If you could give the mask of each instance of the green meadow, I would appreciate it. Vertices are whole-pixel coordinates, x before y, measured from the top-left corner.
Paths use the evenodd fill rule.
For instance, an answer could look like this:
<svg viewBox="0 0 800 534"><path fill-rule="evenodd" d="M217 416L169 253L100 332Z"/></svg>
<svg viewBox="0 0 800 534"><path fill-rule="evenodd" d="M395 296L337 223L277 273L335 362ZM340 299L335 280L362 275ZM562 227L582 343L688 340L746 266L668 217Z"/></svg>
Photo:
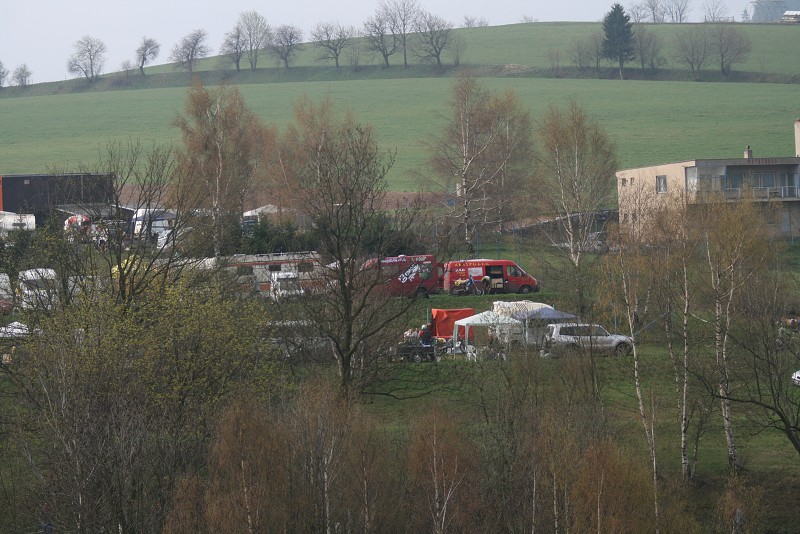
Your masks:
<svg viewBox="0 0 800 534"><path fill-rule="evenodd" d="M593 71L570 78L554 78L547 75L549 51L558 50L564 67L571 66L567 51L571 41L601 29L599 23L527 23L523 24L456 30L466 44L460 66L474 69L488 89L495 91L513 90L536 121L549 105L565 105L570 99L578 100L609 133L617 145L620 169L695 158L739 157L749 144L757 157L794 155L792 123L800 114L800 83L683 82L689 73L675 74L677 66L669 59L674 40L685 25L647 25L645 30L658 34L664 44L663 55L668 59L663 74L672 73L670 81L615 80L611 68L604 64L604 79L595 79ZM97 160L98 152L111 140L139 139L146 143L179 144L180 136L172 121L182 110L191 76L169 65L150 66L144 81L136 74L109 74L93 86L79 80L0 89L0 174L43 173L54 170L67 171ZM431 139L447 121L450 90L457 69L451 67L443 72L415 63L403 70L400 55L391 56L392 68L380 69L364 54L358 70L334 68L315 62L313 49L308 45L290 70L276 68L273 60L265 54L256 72L221 70L219 58L205 58L197 69L207 86L215 86L223 76L238 85L249 106L267 123L280 128L292 119L292 106L302 95L316 101L329 97L339 109L353 111L359 120L373 125L383 149L396 151L396 162L388 178L392 189L402 191L416 190L430 176L426 162ZM750 37L754 48L746 63L735 66L736 73L775 75L800 77L800 26L739 24ZM637 64L631 63L631 77L637 73ZM713 78L714 65L709 66L708 79Z"/></svg>
<svg viewBox="0 0 800 534"><path fill-rule="evenodd" d="M485 78L485 85L495 91L513 90L537 120L548 105L564 105L571 99L579 100L615 140L621 168L698 158L741 157L744 147L749 144L757 157L793 155L793 122L800 114L800 85L775 84L660 82L521 78ZM185 87L131 91L115 91L0 99L0 172L5 174L44 173L51 169L74 169L79 163L96 161L99 150L111 140L134 138L150 143L180 143L179 132L171 123L184 107ZM329 97L340 110L352 110L361 121L372 124L384 149L397 151L397 161L389 177L393 190L416 190L418 176L425 176L429 141L446 123L451 78L426 78L242 85L240 89L250 107L268 123L281 127L291 120L293 103L302 95L317 101Z"/></svg>

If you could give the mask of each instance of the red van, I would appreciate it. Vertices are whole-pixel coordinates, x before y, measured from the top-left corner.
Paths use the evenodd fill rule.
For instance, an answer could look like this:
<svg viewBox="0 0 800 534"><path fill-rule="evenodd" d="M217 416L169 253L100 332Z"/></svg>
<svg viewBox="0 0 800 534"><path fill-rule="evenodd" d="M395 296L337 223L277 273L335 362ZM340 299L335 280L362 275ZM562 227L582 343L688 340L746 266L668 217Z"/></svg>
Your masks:
<svg viewBox="0 0 800 534"><path fill-rule="evenodd" d="M409 256L402 255L393 257L385 257L380 260L381 269L386 276L388 295L393 296L412 296L425 297L442 291L444 270L444 265L436 260L433 255L415 255Z"/></svg>
<svg viewBox="0 0 800 534"><path fill-rule="evenodd" d="M525 294L538 291L540 289L538 281L523 270L514 261L506 260L474 259L469 260L450 261L445 264L444 283L443 291L452 292L453 283L458 280L465 280L471 275L476 284L480 284L483 276L489 276L491 280L490 289L491 293L521 293Z"/></svg>

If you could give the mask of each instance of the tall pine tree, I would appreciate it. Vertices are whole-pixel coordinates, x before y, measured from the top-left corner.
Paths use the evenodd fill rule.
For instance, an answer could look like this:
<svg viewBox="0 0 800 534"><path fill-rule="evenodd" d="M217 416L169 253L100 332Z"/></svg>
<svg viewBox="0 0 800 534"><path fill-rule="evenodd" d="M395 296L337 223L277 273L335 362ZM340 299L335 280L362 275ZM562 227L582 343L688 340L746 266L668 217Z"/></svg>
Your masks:
<svg viewBox="0 0 800 534"><path fill-rule="evenodd" d="M603 20L603 25L604 37L602 51L603 57L618 63L620 79L624 79L623 72L624 62L633 60L635 56L634 39L632 25L629 15L626 14L624 9L620 4L616 3L606 15Z"/></svg>

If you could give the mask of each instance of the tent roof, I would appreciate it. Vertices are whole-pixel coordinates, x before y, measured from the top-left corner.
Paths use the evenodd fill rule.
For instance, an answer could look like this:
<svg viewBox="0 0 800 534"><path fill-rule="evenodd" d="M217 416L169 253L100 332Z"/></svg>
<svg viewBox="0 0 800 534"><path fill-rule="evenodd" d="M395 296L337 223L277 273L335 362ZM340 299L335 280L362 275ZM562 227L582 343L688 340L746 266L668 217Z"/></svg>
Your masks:
<svg viewBox="0 0 800 534"><path fill-rule="evenodd" d="M490 325L497 325L518 324L520 321L512 317L506 315L502 315L490 310L455 321L455 325L461 326Z"/></svg>
<svg viewBox="0 0 800 534"><path fill-rule="evenodd" d="M493 311L500 314L511 316L519 312L526 312L538 310L544 308L548 308L552 309L552 306L543 303L526 300L519 301L493 301Z"/></svg>

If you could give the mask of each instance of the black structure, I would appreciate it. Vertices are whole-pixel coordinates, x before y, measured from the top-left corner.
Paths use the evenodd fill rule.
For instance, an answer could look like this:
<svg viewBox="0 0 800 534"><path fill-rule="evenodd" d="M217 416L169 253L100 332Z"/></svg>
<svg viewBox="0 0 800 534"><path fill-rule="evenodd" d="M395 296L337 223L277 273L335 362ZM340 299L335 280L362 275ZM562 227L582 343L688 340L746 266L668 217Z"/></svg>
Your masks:
<svg viewBox="0 0 800 534"><path fill-rule="evenodd" d="M109 174L52 174L8 175L0 176L0 211L34 214L37 226L44 224L55 212L83 214L93 218L102 218L103 214L108 212L114 201L114 193L113 176Z"/></svg>

